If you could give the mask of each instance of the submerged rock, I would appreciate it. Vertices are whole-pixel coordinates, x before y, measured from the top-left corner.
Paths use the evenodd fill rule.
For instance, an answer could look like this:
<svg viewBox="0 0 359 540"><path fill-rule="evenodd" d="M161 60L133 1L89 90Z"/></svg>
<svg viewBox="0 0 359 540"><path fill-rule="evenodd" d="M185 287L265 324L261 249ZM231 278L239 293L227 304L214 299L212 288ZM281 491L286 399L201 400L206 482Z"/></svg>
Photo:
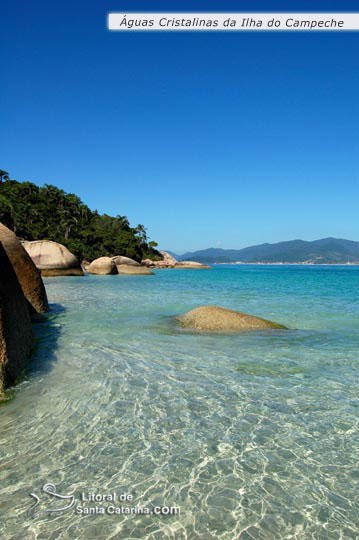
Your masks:
<svg viewBox="0 0 359 540"><path fill-rule="evenodd" d="M118 274L127 275L154 275L154 271L153 273L148 267L139 265L140 266L135 266L123 264L117 266L117 268Z"/></svg>
<svg viewBox="0 0 359 540"><path fill-rule="evenodd" d="M95 260L90 264L89 269L89 273L93 274L104 275L114 274L118 272L116 272L116 267L115 263L112 258L108 257L104 256L106 257L101 257Z"/></svg>
<svg viewBox="0 0 359 540"><path fill-rule="evenodd" d="M4 225L0 223L0 241L9 259L14 270L25 297L34 311L39 313L46 312L49 306L45 289L40 272L36 267L31 258L13 232Z"/></svg>
<svg viewBox="0 0 359 540"><path fill-rule="evenodd" d="M182 327L201 331L224 332L238 332L265 329L286 329L286 327L280 324L254 316L217 306L202 306L192 310L185 314L177 317L179 322Z"/></svg>
<svg viewBox="0 0 359 540"><path fill-rule="evenodd" d="M32 331L30 314L27 302L24 295L15 272L11 264L10 259L1 243L0 244L0 397L3 393L4 387L14 383L16 379L26 366L29 360L32 348Z"/></svg>
<svg viewBox="0 0 359 540"><path fill-rule="evenodd" d="M66 247L59 243L47 240L37 240L39 241L23 242L23 246L33 261L36 266L41 272L42 276L46 277L51 276L74 275L83 275L82 269L78 260Z"/></svg>

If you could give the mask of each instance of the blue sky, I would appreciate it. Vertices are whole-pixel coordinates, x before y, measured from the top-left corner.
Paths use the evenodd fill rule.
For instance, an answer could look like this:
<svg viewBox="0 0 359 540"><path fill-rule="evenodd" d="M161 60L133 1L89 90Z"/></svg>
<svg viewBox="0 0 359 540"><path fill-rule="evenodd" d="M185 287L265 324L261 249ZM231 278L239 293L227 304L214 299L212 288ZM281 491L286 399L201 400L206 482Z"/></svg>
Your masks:
<svg viewBox="0 0 359 540"><path fill-rule="evenodd" d="M356 11L356 2L211 1L151 2L92 0L14 1L3 6L0 59L2 68L1 99L0 167L9 171L14 179L53 184L78 195L92 208L114 215L127 215L133 225L145 224L151 237L163 248L181 252L214 246L239 248L254 244L300 238L309 240L332 236L358 240L359 162L359 32L331 33L252 33L119 33L106 30L106 16L109 11L167 11L214 11Z"/></svg>

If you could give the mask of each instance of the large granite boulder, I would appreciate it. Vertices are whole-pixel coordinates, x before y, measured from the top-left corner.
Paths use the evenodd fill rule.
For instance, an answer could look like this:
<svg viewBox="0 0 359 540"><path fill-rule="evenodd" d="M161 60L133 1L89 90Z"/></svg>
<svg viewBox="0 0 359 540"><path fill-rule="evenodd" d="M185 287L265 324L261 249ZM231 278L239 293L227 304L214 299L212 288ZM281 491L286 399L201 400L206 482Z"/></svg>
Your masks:
<svg viewBox="0 0 359 540"><path fill-rule="evenodd" d="M209 266L198 262L192 261L179 261L181 262L176 262L175 267L175 268L192 269L207 269L212 268Z"/></svg>
<svg viewBox="0 0 359 540"><path fill-rule="evenodd" d="M49 306L45 289L40 272L36 267L31 258L21 244L14 233L0 222L0 241L11 263L23 292L33 311L40 313L47 311Z"/></svg>
<svg viewBox="0 0 359 540"><path fill-rule="evenodd" d="M66 247L59 243L47 240L37 240L39 241L23 242L23 245L25 249L30 256L37 268L41 271L41 275L45 277L69 275L76 276L83 275L82 269L78 260Z"/></svg>
<svg viewBox="0 0 359 540"><path fill-rule="evenodd" d="M29 360L33 346L31 320L28 305L8 256L0 242L0 396L3 395L4 387L13 384L18 376L26 366Z"/></svg>
<svg viewBox="0 0 359 540"><path fill-rule="evenodd" d="M136 266L140 266L140 264L134 260L130 258L123 256L116 256L112 258L116 265L117 266L125 264L125 265Z"/></svg>
<svg viewBox="0 0 359 540"><path fill-rule="evenodd" d="M117 268L118 274L123 275L154 275L154 271L153 273L148 267L139 265L139 266L138 266L122 264L117 266Z"/></svg>
<svg viewBox="0 0 359 540"><path fill-rule="evenodd" d="M200 331L221 332L239 332L266 329L286 329L286 327L280 324L254 316L217 306L202 306L192 310L185 314L177 317L179 322L182 327Z"/></svg>
<svg viewBox="0 0 359 540"><path fill-rule="evenodd" d="M90 274L106 275L113 274L117 273L115 263L112 258L104 256L97 259L92 262L91 263L88 270Z"/></svg>

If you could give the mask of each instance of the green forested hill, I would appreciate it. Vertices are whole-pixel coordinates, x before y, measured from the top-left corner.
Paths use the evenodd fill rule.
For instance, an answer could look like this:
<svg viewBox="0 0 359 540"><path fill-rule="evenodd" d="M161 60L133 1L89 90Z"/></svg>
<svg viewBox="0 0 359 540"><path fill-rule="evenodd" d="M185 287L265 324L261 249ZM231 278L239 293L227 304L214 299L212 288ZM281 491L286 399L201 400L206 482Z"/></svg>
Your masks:
<svg viewBox="0 0 359 540"><path fill-rule="evenodd" d="M52 185L38 186L30 182L20 182L10 179L5 171L0 171L0 221L14 231L19 238L27 240L52 240L63 244L81 260L86 259L92 260L101 256L125 255L139 261L143 258L163 259L156 249L156 242L149 242L143 225L132 228L126 216L119 216L114 217L91 210L74 194L66 192Z"/></svg>

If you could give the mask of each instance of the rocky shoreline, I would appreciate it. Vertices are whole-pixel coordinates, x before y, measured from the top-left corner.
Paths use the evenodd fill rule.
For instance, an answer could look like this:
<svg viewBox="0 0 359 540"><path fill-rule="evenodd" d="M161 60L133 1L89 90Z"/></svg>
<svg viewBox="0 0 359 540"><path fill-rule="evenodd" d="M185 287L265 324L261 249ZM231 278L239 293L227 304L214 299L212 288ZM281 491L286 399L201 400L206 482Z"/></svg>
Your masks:
<svg viewBox="0 0 359 540"><path fill-rule="evenodd" d="M161 252L163 259L158 261L148 259L138 262L126 256L101 257L91 262L85 261L80 262L66 247L56 242L45 240L26 242L21 242L12 231L0 223L0 400L5 399L5 389L15 384L16 380L29 363L34 343L32 327L32 317L36 314L44 313L50 310L42 277L65 276L84 276L85 273L99 275L154 275L153 269L208 269L212 267L191 261L178 261L166 252ZM238 332L263 329L286 329L283 325L243 313L216 306L201 306L186 314L176 317L177 322L182 328L205 332Z"/></svg>
<svg viewBox="0 0 359 540"><path fill-rule="evenodd" d="M163 258L162 260L143 259L140 263L131 258L120 255L108 256L100 257L92 261L83 260L80 264L78 259L63 245L49 240L39 240L35 241L23 241L22 245L43 277L64 276L64 275L77 276L81 276L87 273L99 275L109 275L113 274L126 275L154 275L153 269L210 269L210 266L200 263L192 261L178 261L166 252L160 252Z"/></svg>
<svg viewBox="0 0 359 540"><path fill-rule="evenodd" d="M191 269L210 268L199 263L187 262L179 263L167 253L162 252L163 260L159 261L145 260L140 263L130 258L118 255L113 257L101 257L91 262L87 261L80 262L64 245L48 240L26 241L20 241L12 231L0 223L0 399L4 399L5 388L13 385L30 360L34 344L34 338L32 328L32 317L36 314L45 313L49 308L46 292L42 277L69 276L82 276L86 273L100 275L116 274L121 275L154 275L153 268L187 268Z"/></svg>

